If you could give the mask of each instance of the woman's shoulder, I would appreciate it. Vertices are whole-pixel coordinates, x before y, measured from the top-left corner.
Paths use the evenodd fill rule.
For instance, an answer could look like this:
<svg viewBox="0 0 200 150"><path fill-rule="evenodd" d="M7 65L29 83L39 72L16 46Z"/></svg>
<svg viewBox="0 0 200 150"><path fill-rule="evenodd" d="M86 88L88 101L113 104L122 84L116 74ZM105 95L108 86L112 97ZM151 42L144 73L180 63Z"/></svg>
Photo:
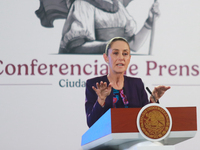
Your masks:
<svg viewBox="0 0 200 150"><path fill-rule="evenodd" d="M143 88L144 84L141 78L137 77L133 77L125 76L124 81L126 86L127 85L133 87L133 86L141 88Z"/></svg>
<svg viewBox="0 0 200 150"><path fill-rule="evenodd" d="M139 81L143 80L141 78L137 77L124 76L125 80L130 80Z"/></svg>

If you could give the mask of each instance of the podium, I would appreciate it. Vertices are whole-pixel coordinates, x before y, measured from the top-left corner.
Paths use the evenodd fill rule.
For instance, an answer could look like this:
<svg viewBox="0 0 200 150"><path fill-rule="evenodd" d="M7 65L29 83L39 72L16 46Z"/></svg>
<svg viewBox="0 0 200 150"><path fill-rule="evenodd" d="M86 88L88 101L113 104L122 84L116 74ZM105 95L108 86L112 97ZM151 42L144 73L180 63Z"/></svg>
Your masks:
<svg viewBox="0 0 200 150"><path fill-rule="evenodd" d="M167 107L166 109L169 111L172 119L172 124L171 129L167 137L158 142L150 142L139 132L137 124L137 119L138 115L142 108L111 108L84 133L82 137L81 145L84 150L93 149L97 150L103 149L107 149L104 147L108 147L112 149L121 150L129 149L135 146L135 150L147 149L145 148L157 150L161 145L163 150L175 150L174 145L178 143L188 139L194 137L197 131L197 124L196 107Z"/></svg>

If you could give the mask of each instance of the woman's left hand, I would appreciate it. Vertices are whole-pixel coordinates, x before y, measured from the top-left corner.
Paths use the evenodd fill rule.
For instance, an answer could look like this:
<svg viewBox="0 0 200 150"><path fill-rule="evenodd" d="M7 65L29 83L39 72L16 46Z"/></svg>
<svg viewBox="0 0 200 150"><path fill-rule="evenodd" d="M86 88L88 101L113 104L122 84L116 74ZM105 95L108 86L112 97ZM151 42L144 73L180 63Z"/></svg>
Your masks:
<svg viewBox="0 0 200 150"><path fill-rule="evenodd" d="M155 87L152 93L152 94L155 98L155 99L157 103L157 100L161 98L166 91L172 87L168 86L162 86L164 85L160 86L162 85ZM154 102L154 98L151 96L150 98L151 102Z"/></svg>

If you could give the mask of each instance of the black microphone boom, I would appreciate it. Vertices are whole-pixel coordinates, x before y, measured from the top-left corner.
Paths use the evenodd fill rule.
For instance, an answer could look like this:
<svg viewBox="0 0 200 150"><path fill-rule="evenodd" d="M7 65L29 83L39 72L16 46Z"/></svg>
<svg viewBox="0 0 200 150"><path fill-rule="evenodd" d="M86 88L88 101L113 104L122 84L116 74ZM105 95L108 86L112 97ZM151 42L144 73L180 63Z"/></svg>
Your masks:
<svg viewBox="0 0 200 150"><path fill-rule="evenodd" d="M146 88L149 93L153 98L155 103L157 102L155 98L152 93L148 87L146 87Z"/></svg>

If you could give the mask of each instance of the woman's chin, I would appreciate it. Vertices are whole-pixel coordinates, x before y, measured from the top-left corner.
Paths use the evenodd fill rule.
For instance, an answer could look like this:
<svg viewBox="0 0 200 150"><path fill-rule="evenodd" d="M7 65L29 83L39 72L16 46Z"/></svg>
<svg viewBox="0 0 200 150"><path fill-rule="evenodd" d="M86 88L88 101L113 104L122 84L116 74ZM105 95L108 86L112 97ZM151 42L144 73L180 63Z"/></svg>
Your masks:
<svg viewBox="0 0 200 150"><path fill-rule="evenodd" d="M124 75L125 71L124 70L122 71L115 71L116 74L120 74Z"/></svg>

